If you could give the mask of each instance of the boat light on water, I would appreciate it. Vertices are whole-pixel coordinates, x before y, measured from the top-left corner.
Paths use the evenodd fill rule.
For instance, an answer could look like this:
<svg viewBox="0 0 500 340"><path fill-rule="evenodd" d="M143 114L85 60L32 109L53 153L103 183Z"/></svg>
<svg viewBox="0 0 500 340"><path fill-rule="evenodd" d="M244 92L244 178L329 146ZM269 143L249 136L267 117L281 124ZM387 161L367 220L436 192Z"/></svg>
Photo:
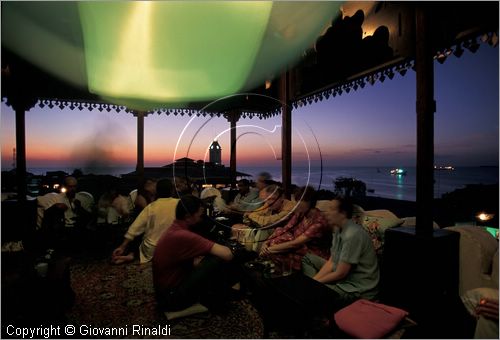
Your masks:
<svg viewBox="0 0 500 340"><path fill-rule="evenodd" d="M434 169L435 170L445 170L452 171L456 169L452 166L436 166L435 164Z"/></svg>
<svg viewBox="0 0 500 340"><path fill-rule="evenodd" d="M407 171L401 168L396 168L391 170L390 169L390 174L393 175L398 175L402 176L407 174Z"/></svg>

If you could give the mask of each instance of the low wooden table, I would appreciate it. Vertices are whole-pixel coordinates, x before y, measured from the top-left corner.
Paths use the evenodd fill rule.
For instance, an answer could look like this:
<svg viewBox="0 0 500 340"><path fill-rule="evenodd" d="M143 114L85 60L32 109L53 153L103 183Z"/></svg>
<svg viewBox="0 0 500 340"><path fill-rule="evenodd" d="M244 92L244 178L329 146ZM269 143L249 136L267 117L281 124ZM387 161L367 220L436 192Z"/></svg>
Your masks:
<svg viewBox="0 0 500 340"><path fill-rule="evenodd" d="M340 308L335 300L335 293L326 286L299 272L295 272L290 275L282 276L278 273L266 274L266 265L260 265L255 262L247 262L243 267L244 278L242 284L249 294L252 302L259 311L264 321L264 330L266 335L273 330L284 330L291 333L297 337L303 337L313 331L322 332L314 335L330 335L329 322L333 317L333 313Z"/></svg>

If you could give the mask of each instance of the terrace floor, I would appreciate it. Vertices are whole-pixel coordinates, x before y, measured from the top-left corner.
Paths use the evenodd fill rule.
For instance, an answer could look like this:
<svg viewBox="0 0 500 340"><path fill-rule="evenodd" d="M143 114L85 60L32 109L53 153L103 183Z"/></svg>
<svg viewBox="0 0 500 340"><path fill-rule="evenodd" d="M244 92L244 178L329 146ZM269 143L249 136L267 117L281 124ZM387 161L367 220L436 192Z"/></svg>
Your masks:
<svg viewBox="0 0 500 340"><path fill-rule="evenodd" d="M35 255L25 251L17 253L2 253L2 337L9 337L5 327L10 324L29 326L50 325L91 325L96 328L103 327L128 327L130 334L118 336L128 338L263 338L294 338L298 336L285 329L264 329L263 320L249 298L243 294L241 298L231 302L227 310L220 313L204 313L169 322L162 313L157 310L153 291L151 265L141 265L136 262L119 266L110 264L110 253L121 241L127 227L109 226L101 229L89 231L82 241L83 248L73 250L70 258L63 257L53 275L44 279L38 278L33 269ZM393 335L394 337L411 338L472 338L474 322L467 314L458 297L443 301L431 301L421 316L409 315L417 324ZM170 328L170 336L131 334L131 325L142 325L147 328L154 328L167 324ZM336 336L346 338L347 334L340 334ZM89 335L80 334L81 338Z"/></svg>

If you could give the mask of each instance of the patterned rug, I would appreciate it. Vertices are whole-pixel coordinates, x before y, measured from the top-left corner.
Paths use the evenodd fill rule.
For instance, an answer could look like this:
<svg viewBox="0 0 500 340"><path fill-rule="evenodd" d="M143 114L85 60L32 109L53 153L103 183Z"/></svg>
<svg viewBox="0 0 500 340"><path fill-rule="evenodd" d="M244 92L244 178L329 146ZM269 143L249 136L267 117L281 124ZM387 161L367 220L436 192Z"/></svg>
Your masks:
<svg viewBox="0 0 500 340"><path fill-rule="evenodd" d="M156 308L152 279L152 269L151 264L142 265L135 263L119 266L111 265L107 259L71 264L71 284L76 296L74 305L67 313L67 323L75 326L77 337L98 338L263 338L263 323L258 313L248 300L231 301L229 310L222 314L216 314L208 312L170 321ZM116 333L107 335L111 330Z"/></svg>

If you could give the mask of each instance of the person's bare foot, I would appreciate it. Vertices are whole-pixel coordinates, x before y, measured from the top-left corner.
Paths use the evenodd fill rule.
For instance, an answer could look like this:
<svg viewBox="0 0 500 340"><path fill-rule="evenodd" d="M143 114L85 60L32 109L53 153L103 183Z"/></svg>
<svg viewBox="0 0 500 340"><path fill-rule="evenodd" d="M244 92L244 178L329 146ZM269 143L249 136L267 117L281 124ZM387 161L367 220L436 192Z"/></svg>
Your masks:
<svg viewBox="0 0 500 340"><path fill-rule="evenodd" d="M116 256L112 258L112 263L117 265L129 262L132 262L134 259L134 254L132 253L128 253L130 254Z"/></svg>

